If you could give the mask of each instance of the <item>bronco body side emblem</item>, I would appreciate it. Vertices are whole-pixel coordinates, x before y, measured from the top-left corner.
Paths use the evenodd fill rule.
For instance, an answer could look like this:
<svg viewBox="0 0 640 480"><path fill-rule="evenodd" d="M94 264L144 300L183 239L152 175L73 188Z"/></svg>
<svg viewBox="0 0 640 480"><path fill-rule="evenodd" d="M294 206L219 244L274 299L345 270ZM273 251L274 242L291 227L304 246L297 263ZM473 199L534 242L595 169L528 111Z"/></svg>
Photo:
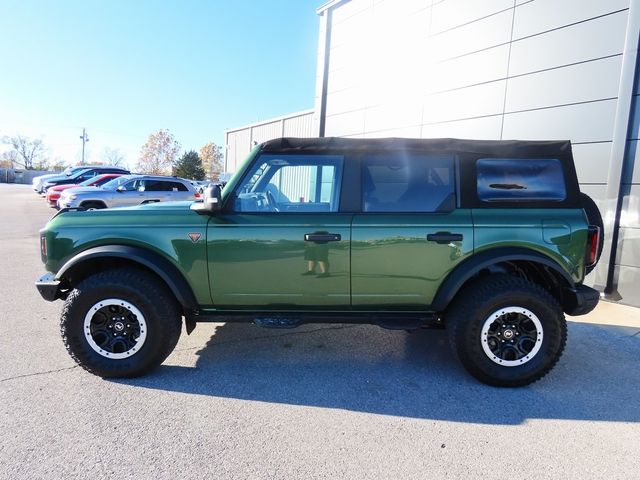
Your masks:
<svg viewBox="0 0 640 480"><path fill-rule="evenodd" d="M190 232L192 233L188 233L188 235L192 242L195 243L200 239L201 235L201 233L195 232Z"/></svg>

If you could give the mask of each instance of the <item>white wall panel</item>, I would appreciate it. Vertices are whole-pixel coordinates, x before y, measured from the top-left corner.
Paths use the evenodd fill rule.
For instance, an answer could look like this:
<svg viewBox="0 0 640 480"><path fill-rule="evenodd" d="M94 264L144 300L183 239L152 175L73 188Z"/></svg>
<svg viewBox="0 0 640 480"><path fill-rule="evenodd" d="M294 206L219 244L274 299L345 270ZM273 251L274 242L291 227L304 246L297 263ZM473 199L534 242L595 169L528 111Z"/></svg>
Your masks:
<svg viewBox="0 0 640 480"><path fill-rule="evenodd" d="M506 80L484 84L428 96L424 99L423 123L427 124L432 123L498 114L502 114Z"/></svg>
<svg viewBox="0 0 640 480"><path fill-rule="evenodd" d="M427 125L423 125L421 133L421 138L451 138L486 139L500 139L501 116L495 117L489 117L458 121Z"/></svg>
<svg viewBox="0 0 640 480"><path fill-rule="evenodd" d="M509 48L507 44L503 46L494 48L434 65L433 69L425 80L425 93L437 92L480 83L506 78L509 55Z"/></svg>
<svg viewBox="0 0 640 480"><path fill-rule="evenodd" d="M505 109L509 112L594 100L617 97L618 93L622 57L619 56L536 73L509 79Z"/></svg>
<svg viewBox="0 0 640 480"><path fill-rule="evenodd" d="M419 126L422 121L422 106L417 102L409 103L396 103L380 105L366 109L365 126L364 131L368 132L396 128L396 127Z"/></svg>
<svg viewBox="0 0 640 480"><path fill-rule="evenodd" d="M624 266L616 267L616 277L618 280L618 291L622 297L621 303L637 306L640 302L640 268Z"/></svg>
<svg viewBox="0 0 640 480"><path fill-rule="evenodd" d="M623 265L627 266L640 267L640 228L626 228L622 227L619 231L619 238L616 263L618 265ZM638 299L640 302L640 290L638 290Z"/></svg>
<svg viewBox="0 0 640 480"><path fill-rule="evenodd" d="M418 124L414 126L410 126L397 128L373 132L368 132L360 136L366 138L386 138L393 137L416 138L420 137L421 128Z"/></svg>
<svg viewBox="0 0 640 480"><path fill-rule="evenodd" d="M464 26L435 35L431 40L432 57L434 61L440 61L501 44L508 43L510 38L513 10L508 10L503 12Z"/></svg>
<svg viewBox="0 0 640 480"><path fill-rule="evenodd" d="M513 39L517 39L574 23L629 7L629 0L537 0L517 7L515 11Z"/></svg>
<svg viewBox="0 0 640 480"><path fill-rule="evenodd" d="M361 109L361 110L329 116L326 117L325 134L327 136L343 136L364 133L364 127L365 109Z"/></svg>
<svg viewBox="0 0 640 480"><path fill-rule="evenodd" d="M432 6L432 33L436 33L442 31L476 20L509 8L513 7L513 0L447 0Z"/></svg>
<svg viewBox="0 0 640 480"><path fill-rule="evenodd" d="M506 114L504 121L503 139L554 140L566 139L576 142L608 141L612 139L614 119L617 103L616 99L606 101L529 111L521 113Z"/></svg>
<svg viewBox="0 0 640 480"><path fill-rule="evenodd" d="M327 116L334 115L340 113L347 112L363 108L366 104L367 92L365 88L353 87L341 91L332 93L327 99Z"/></svg>
<svg viewBox="0 0 640 480"><path fill-rule="evenodd" d="M635 228L640 229L640 185L631 185L622 188L629 188L629 192L624 195L620 223L621 227Z"/></svg>
<svg viewBox="0 0 640 480"><path fill-rule="evenodd" d="M509 74L516 75L593 59L609 55L620 54L623 50L626 29L627 11L571 26L537 36L513 42L512 47Z"/></svg>
<svg viewBox="0 0 640 480"><path fill-rule="evenodd" d="M593 185L588 185L580 184L580 190L590 196L594 201L597 205L600 211L604 212L608 211L607 207L606 192L607 184Z"/></svg>
<svg viewBox="0 0 640 480"><path fill-rule="evenodd" d="M607 177L610 163L611 148L612 142L605 142L603 143L577 144L572 145L573 154L579 182L582 183L601 183L605 182Z"/></svg>

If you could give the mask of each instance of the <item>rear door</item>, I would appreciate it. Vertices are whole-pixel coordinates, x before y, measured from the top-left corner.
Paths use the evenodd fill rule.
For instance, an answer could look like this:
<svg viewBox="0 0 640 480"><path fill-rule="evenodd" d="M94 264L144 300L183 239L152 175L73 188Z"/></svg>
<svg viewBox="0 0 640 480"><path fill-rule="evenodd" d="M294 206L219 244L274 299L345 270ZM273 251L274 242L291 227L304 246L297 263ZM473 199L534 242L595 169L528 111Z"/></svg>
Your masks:
<svg viewBox="0 0 640 480"><path fill-rule="evenodd" d="M424 310L430 305L439 286L453 268L473 252L473 229L470 209L459 209L456 168L457 162L455 155L414 153L407 151L364 155L361 161L361 213L354 216L352 231L352 308L361 310L386 309Z"/></svg>

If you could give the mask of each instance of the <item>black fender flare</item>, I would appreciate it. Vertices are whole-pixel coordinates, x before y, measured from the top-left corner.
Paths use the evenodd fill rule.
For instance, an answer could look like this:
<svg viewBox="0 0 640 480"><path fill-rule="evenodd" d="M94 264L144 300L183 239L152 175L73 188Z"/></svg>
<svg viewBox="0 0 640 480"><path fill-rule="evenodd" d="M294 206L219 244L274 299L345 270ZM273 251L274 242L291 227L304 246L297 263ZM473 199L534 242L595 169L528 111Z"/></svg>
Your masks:
<svg viewBox="0 0 640 480"><path fill-rule="evenodd" d="M528 261L544 265L560 275L566 283L565 287L572 289L575 283L572 278L557 262L545 255L530 249L515 247L498 247L483 251L462 262L450 272L438 290L432 303L432 310L437 311L444 311L466 281L485 268L498 263L512 261Z"/></svg>
<svg viewBox="0 0 640 480"><path fill-rule="evenodd" d="M185 310L196 310L198 306L195 296L190 286L178 268L160 254L144 248L124 245L106 245L87 249L68 259L58 271L55 276L55 280L62 281L66 274L81 266L85 262L99 258L114 258L125 259L133 263L139 264L149 269L159 276L170 289Z"/></svg>

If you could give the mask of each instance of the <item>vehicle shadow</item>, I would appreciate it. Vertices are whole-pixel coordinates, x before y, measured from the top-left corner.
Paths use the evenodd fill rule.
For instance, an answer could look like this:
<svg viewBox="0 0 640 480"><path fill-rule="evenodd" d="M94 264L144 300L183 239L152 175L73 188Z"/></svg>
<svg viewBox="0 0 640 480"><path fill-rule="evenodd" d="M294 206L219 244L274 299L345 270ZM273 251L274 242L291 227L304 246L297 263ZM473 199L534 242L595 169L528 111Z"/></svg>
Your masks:
<svg viewBox="0 0 640 480"><path fill-rule="evenodd" d="M119 382L137 387L244 400L340 409L377 414L471 423L515 425L531 419L559 419L640 422L640 367L640 336L631 337L626 328L570 322L568 346L560 362L548 376L533 385L516 389L501 389L480 384L467 374L451 354L445 331L421 331L414 333L384 330L374 326L350 325L309 325L293 330L265 330L250 324L220 324L206 346L195 353L198 357L195 367L164 365L148 376ZM185 349L177 355L188 355Z"/></svg>

